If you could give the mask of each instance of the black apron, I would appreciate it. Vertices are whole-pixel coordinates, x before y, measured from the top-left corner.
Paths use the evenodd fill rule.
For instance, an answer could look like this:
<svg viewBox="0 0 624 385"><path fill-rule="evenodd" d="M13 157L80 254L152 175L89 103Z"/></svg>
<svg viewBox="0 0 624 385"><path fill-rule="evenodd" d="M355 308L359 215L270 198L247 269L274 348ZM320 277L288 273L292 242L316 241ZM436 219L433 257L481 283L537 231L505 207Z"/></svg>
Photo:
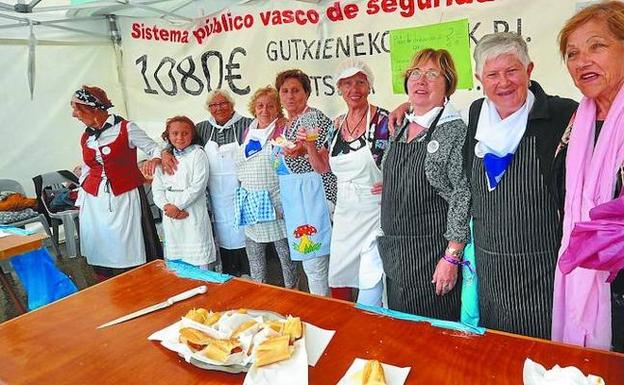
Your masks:
<svg viewBox="0 0 624 385"><path fill-rule="evenodd" d="M449 242L443 237L447 227L448 204L430 185L425 174L425 161L428 143L439 118L439 115L423 141L414 140L410 143L392 142L387 153L383 169L383 189L381 209L381 225L384 235L378 238L378 245L386 276L388 303L390 309L423 316L456 321L460 319L461 281L460 273L456 286L444 296L435 295L435 285L430 282L437 265L444 253ZM402 131L397 137L401 137Z"/></svg>
<svg viewBox="0 0 624 385"><path fill-rule="evenodd" d="M481 326L493 329L540 338L550 339L551 331L554 276L561 233L556 205L543 180L536 151L535 136L525 136L520 142L514 158L495 190L488 191L482 158L473 158L471 184L476 266L479 279L479 301Z"/></svg>

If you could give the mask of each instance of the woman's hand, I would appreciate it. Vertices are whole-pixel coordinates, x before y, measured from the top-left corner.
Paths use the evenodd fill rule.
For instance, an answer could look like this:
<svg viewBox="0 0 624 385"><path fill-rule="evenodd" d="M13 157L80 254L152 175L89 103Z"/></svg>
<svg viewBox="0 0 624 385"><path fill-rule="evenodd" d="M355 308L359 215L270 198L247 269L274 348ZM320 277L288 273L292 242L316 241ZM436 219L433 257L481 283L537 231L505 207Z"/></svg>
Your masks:
<svg viewBox="0 0 624 385"><path fill-rule="evenodd" d="M388 123L388 128L391 135L394 135L396 129L400 127L403 121L405 116L409 110L410 106L411 105L407 102L400 105L389 114Z"/></svg>
<svg viewBox="0 0 624 385"><path fill-rule="evenodd" d="M293 143L295 143L295 147L289 148L285 146L283 148L284 155L293 158L300 156L306 153L306 149L302 143L298 140Z"/></svg>
<svg viewBox="0 0 624 385"><path fill-rule="evenodd" d="M178 160L177 162L177 160L169 150L166 150L162 151L161 156L162 161L161 162L162 168L165 174L169 175L173 175L177 169Z"/></svg>
<svg viewBox="0 0 624 385"><path fill-rule="evenodd" d="M383 186L383 182L381 181L374 183L372 188L371 189L371 193L374 195L378 195L382 194Z"/></svg>
<svg viewBox="0 0 624 385"><path fill-rule="evenodd" d="M313 129L308 129L304 127L300 127L297 133L297 140L303 143L307 148L311 147L315 147L316 143L316 140L318 137L320 129L319 128Z"/></svg>
<svg viewBox="0 0 624 385"><path fill-rule="evenodd" d="M143 163L141 167L141 171L147 178L151 178L154 174L157 166L161 165L161 159L159 158L153 158L155 159L148 160Z"/></svg>
<svg viewBox="0 0 624 385"><path fill-rule="evenodd" d="M435 286L435 291L437 295L444 295L450 292L455 286L457 281L458 273L458 266L450 263L443 258L439 260L439 261L434 272L432 282Z"/></svg>
<svg viewBox="0 0 624 385"><path fill-rule="evenodd" d="M163 210L164 214L168 217L172 218L173 219L184 219L190 215L185 210L181 210L176 206L172 204L168 203L164 205Z"/></svg>

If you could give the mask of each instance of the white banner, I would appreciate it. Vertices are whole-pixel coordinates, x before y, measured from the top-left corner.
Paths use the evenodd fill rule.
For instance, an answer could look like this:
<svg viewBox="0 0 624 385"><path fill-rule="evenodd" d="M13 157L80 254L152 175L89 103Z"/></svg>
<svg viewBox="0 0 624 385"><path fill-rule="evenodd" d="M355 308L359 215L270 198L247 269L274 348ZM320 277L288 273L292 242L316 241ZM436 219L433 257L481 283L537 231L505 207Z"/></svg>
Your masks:
<svg viewBox="0 0 624 385"><path fill-rule="evenodd" d="M313 80L310 104L333 116L347 108L335 89L333 75L339 63L347 57L357 57L368 63L375 75L375 92L369 99L373 103L389 109L406 100L405 95L392 95L388 31L468 18L471 49L483 35L498 31L518 32L526 39L535 67L533 78L541 83L548 93L578 98L579 94L574 87L560 58L556 38L562 25L576 10L577 0L556 0L556 7L551 0L356 0L352 1L323 1L320 5L294 1L272 1L252 2L236 6L187 25L175 25L160 19L120 20L124 56L123 63L129 118L142 122L162 122L168 117L180 114L187 115L197 121L206 119L208 113L203 109L206 93L217 88L229 89L237 101L236 110L248 116L247 105L250 96L257 88L273 83L277 72L296 67L306 72ZM483 95L475 81L475 89L458 91L451 100L460 108L466 109L471 101Z"/></svg>

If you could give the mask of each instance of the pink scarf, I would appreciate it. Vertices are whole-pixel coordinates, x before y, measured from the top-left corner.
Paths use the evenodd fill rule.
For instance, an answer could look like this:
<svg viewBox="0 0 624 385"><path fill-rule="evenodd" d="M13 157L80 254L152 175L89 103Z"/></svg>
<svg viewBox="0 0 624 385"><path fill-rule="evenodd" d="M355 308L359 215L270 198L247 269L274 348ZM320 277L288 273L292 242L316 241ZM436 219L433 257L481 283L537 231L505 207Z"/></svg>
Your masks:
<svg viewBox="0 0 624 385"><path fill-rule="evenodd" d="M571 233L575 223L589 220L589 212L594 206L613 200L617 172L624 159L624 87L622 87L610 108L597 142L594 147L596 115L597 108L594 99L583 98L578 108L574 121L566 158L566 189L562 244L559 253L560 257L567 248ZM581 268L577 268L565 276L557 265L555 276L552 339L568 343L609 350L611 343L611 310L610 285L605 282L610 272Z"/></svg>

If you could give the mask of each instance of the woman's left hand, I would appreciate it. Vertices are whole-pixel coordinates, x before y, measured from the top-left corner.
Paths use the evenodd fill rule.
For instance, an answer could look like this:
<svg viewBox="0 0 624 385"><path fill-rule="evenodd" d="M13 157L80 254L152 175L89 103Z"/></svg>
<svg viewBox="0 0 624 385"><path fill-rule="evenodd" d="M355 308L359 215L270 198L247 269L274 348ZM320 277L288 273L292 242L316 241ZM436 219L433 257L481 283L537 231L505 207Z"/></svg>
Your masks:
<svg viewBox="0 0 624 385"><path fill-rule="evenodd" d="M432 282L435 286L435 291L437 295L444 295L450 292L455 286L457 281L458 271L458 266L452 264L441 258L438 263L434 272Z"/></svg>

